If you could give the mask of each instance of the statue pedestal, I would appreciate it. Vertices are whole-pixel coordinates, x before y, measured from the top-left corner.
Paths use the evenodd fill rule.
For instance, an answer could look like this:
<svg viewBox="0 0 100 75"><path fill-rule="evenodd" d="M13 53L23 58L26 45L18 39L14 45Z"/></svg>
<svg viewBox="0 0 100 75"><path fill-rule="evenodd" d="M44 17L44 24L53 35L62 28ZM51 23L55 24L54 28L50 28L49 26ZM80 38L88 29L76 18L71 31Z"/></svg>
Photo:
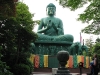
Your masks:
<svg viewBox="0 0 100 75"><path fill-rule="evenodd" d="M57 74L54 75L73 75L71 74L70 74L69 70L64 66L66 65L69 58L69 54L68 51L62 50L64 51L59 51L57 54L57 58L61 67L59 69L58 67Z"/></svg>
<svg viewBox="0 0 100 75"><path fill-rule="evenodd" d="M57 72L58 73L54 75L73 75L69 73L71 72L66 68L58 68Z"/></svg>
<svg viewBox="0 0 100 75"><path fill-rule="evenodd" d="M34 54L38 54L47 55L55 55L61 50L65 50L69 52L69 48L72 44L74 42L62 41L48 41L42 40L44 41L40 40L41 41L35 41L34 45L35 44Z"/></svg>
<svg viewBox="0 0 100 75"><path fill-rule="evenodd" d="M52 68L52 75L55 75L57 72L58 68Z"/></svg>

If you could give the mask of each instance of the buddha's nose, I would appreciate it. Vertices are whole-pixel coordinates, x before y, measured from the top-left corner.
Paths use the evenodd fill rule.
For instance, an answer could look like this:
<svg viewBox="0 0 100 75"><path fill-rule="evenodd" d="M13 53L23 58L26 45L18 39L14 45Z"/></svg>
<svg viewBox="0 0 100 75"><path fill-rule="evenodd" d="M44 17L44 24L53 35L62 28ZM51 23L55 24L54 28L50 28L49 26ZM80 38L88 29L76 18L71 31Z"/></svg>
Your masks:
<svg viewBox="0 0 100 75"><path fill-rule="evenodd" d="M50 11L50 15L51 14L54 12Z"/></svg>

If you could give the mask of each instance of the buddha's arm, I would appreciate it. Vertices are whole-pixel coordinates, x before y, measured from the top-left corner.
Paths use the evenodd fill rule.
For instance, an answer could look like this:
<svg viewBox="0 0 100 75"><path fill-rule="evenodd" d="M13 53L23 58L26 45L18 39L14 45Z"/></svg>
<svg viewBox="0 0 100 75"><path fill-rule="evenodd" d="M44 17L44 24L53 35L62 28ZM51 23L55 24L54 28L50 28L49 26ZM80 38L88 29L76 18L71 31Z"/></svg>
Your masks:
<svg viewBox="0 0 100 75"><path fill-rule="evenodd" d="M42 33L46 31L47 30L47 26L46 28L43 28L44 24L43 23L43 19L42 19L38 28L37 34L38 33Z"/></svg>
<svg viewBox="0 0 100 75"><path fill-rule="evenodd" d="M42 33L46 31L48 29L46 28L42 29L41 29L36 32L38 33Z"/></svg>
<svg viewBox="0 0 100 75"><path fill-rule="evenodd" d="M59 32L60 30L60 34L63 35L64 35L64 32L62 20L60 20L59 23L59 25L57 29L58 29Z"/></svg>
<svg viewBox="0 0 100 75"><path fill-rule="evenodd" d="M58 30L55 24L53 22L52 24L54 25L52 25L54 29L58 32Z"/></svg>

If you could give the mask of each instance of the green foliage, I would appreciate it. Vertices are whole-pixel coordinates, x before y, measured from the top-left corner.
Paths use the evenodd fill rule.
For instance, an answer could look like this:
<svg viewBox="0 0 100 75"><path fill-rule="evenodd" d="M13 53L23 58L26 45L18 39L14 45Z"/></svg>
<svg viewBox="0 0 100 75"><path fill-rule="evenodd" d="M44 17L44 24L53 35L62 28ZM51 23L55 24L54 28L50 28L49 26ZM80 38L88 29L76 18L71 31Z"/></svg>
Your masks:
<svg viewBox="0 0 100 75"><path fill-rule="evenodd" d="M96 43L99 43L100 42L100 38L99 37L96 39Z"/></svg>
<svg viewBox="0 0 100 75"><path fill-rule="evenodd" d="M88 54L88 47L86 45L82 45L81 47L83 55L87 56Z"/></svg>
<svg viewBox="0 0 100 75"><path fill-rule="evenodd" d="M35 24L39 25L40 24L40 20L36 20L35 22L34 20Z"/></svg>
<svg viewBox="0 0 100 75"><path fill-rule="evenodd" d="M86 43L85 44L88 48L88 54L87 52L88 56L92 56L93 54L93 48L94 44L93 43L93 39L89 38L90 39L86 39Z"/></svg>
<svg viewBox="0 0 100 75"><path fill-rule="evenodd" d="M17 71L13 71L14 66L13 68L13 66L17 64L21 64L19 63L25 64L25 68L24 65L22 65L22 67L22 68L18 69L20 70L22 69L22 72L24 67L24 69L25 69L29 72L26 74L29 75L31 74L27 74L30 73L34 70L32 70L33 66L29 60L27 60L30 56L30 43L34 42L36 40L37 36L32 30L34 26L34 21L32 20L32 16L28 9L28 8L25 4L21 3L19 3L15 6L17 6L16 9L16 17L10 17L6 19L0 15L0 45L2 48L1 53L3 56L2 58L1 56L1 61L3 62L7 62L5 63L9 66L9 70L14 73L18 72ZM1 75L2 75L4 74L0 74Z"/></svg>
<svg viewBox="0 0 100 75"><path fill-rule="evenodd" d="M100 34L100 24L99 26L100 22L100 0L59 0L59 5L60 3L63 7L67 7L71 9L71 10L75 10L79 8L84 6L85 4L89 4L88 5L84 11L83 13L79 14L78 22L79 20L82 21L84 24L85 22L91 24L83 29L82 28L82 32L89 34L96 34L96 35Z"/></svg>
<svg viewBox="0 0 100 75"><path fill-rule="evenodd" d="M30 67L28 65L22 64L16 64L13 69L14 70L14 74L17 75L30 75Z"/></svg>
<svg viewBox="0 0 100 75"><path fill-rule="evenodd" d="M2 16L7 18L13 16L15 16L15 9L16 11L15 7L15 3L17 2L13 2L16 0L0 0L0 8L1 12L0 10L0 15L2 15Z"/></svg>
<svg viewBox="0 0 100 75"><path fill-rule="evenodd" d="M12 75L14 74L9 71L9 66L6 65L6 62L2 62L1 59L2 55L3 56L1 53L2 47L0 45L0 75Z"/></svg>
<svg viewBox="0 0 100 75"><path fill-rule="evenodd" d="M86 1L88 0L59 0L59 4L63 6L63 7L67 7L71 9L72 10L76 10L76 9L81 7L88 2Z"/></svg>
<svg viewBox="0 0 100 75"><path fill-rule="evenodd" d="M95 0L97 1L94 0L92 1L91 1L89 5L86 9L83 14L80 14L80 18L78 18L84 22L88 22L92 20L94 21L91 23L97 22L99 20L100 16L100 9L99 11L100 7L100 0Z"/></svg>
<svg viewBox="0 0 100 75"><path fill-rule="evenodd" d="M93 48L93 53L96 53L97 54L99 59L99 64L100 62L100 42L96 42L96 43Z"/></svg>
<svg viewBox="0 0 100 75"><path fill-rule="evenodd" d="M19 2L16 7L16 18L17 20L23 28L30 30L32 30L34 25L34 21L32 19L33 16L32 15L28 10L29 10L28 6L25 4Z"/></svg>
<svg viewBox="0 0 100 75"><path fill-rule="evenodd" d="M87 55L86 51L83 51L83 56L86 56Z"/></svg>
<svg viewBox="0 0 100 75"><path fill-rule="evenodd" d="M100 62L100 41L99 43L100 38L97 38L95 43L92 42L92 39L87 39L86 44L87 45L89 49L88 54L89 56L93 57L93 54L97 53L96 54L98 55L99 59L99 64Z"/></svg>

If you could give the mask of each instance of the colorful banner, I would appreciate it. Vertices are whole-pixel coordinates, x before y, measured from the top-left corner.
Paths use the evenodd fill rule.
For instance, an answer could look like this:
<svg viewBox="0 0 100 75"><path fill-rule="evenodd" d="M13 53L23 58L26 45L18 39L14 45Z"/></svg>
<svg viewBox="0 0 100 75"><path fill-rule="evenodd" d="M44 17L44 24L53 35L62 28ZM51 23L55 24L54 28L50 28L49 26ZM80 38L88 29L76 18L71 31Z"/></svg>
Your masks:
<svg viewBox="0 0 100 75"><path fill-rule="evenodd" d="M84 67L86 67L86 56L84 56Z"/></svg>
<svg viewBox="0 0 100 75"><path fill-rule="evenodd" d="M69 68L73 68L73 56L69 56Z"/></svg>
<svg viewBox="0 0 100 75"><path fill-rule="evenodd" d="M48 67L48 55L44 55L44 67Z"/></svg>
<svg viewBox="0 0 100 75"><path fill-rule="evenodd" d="M89 64L89 58L90 57L86 56L86 68L90 68L89 67L90 62Z"/></svg>
<svg viewBox="0 0 100 75"><path fill-rule="evenodd" d="M43 55L39 55L39 59L40 57L39 62L40 60L39 65L40 67L44 67L44 56Z"/></svg>
<svg viewBox="0 0 100 75"><path fill-rule="evenodd" d="M68 63L64 66L68 68L69 66L69 60L65 62L67 62Z"/></svg>
<svg viewBox="0 0 100 75"><path fill-rule="evenodd" d="M35 55L34 60L34 67L39 68L39 55Z"/></svg>
<svg viewBox="0 0 100 75"><path fill-rule="evenodd" d="M59 63L56 56L40 55L34 55L32 54L30 58L30 60L34 63L34 67L38 68L41 67L55 68L58 68L60 64ZM90 61L90 57L86 56L78 55L71 55L70 54L69 59L67 62L66 60L67 64L65 66L68 68L79 68L79 62L83 62L83 64L85 68L89 68Z"/></svg>
<svg viewBox="0 0 100 75"><path fill-rule="evenodd" d="M84 56L81 56L81 60L84 66Z"/></svg>
<svg viewBox="0 0 100 75"><path fill-rule="evenodd" d="M78 63L82 62L81 55L77 55L77 63L80 64Z"/></svg>
<svg viewBox="0 0 100 75"><path fill-rule="evenodd" d="M31 53L30 60L33 64L34 62L34 56L36 55L32 54Z"/></svg>
<svg viewBox="0 0 100 75"><path fill-rule="evenodd" d="M73 61L74 68L77 68L78 66L77 59L77 55L73 55L73 59L74 63Z"/></svg>

